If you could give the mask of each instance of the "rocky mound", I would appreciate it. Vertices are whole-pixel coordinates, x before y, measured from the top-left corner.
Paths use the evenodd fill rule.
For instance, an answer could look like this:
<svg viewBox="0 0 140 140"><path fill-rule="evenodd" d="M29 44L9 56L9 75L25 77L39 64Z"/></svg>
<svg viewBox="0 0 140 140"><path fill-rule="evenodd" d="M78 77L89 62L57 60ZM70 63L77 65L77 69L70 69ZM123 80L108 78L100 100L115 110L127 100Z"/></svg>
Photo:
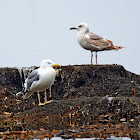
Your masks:
<svg viewBox="0 0 140 140"><path fill-rule="evenodd" d="M0 129L4 131L8 129L12 131L23 130L49 130L51 134L53 130L57 130L57 134L61 135L62 130L67 130L66 134L72 133L71 136L78 137L73 134L73 130L77 134L82 135L89 131L89 137L97 137L94 135L90 135L98 132L100 138L100 131L103 131L104 136L109 132L114 135L117 133L120 137L123 128L124 135L131 137L139 137L140 123L139 125L140 115L140 76L125 70L123 66L117 65L76 65L74 66L63 66L60 71L56 78L55 84L52 86L52 90L53 102L44 106L38 106L38 103L36 94L33 94L29 99L25 100L22 99L22 94L18 94L23 90L23 83L29 72L38 67L26 68L0 68L0 115ZM44 99L44 95L42 93L42 103ZM10 119L11 125L7 124ZM49 90L47 90L48 94L48 100L49 98ZM17 123L13 125L13 121Z"/></svg>

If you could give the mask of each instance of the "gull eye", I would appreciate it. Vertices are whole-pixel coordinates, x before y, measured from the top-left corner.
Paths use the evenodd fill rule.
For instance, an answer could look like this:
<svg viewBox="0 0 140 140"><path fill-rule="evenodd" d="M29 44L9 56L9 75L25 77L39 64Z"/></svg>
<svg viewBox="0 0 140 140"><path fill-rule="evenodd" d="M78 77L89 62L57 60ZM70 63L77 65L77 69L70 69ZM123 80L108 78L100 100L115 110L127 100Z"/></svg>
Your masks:
<svg viewBox="0 0 140 140"><path fill-rule="evenodd" d="M83 26L79 25L80 28Z"/></svg>
<svg viewBox="0 0 140 140"><path fill-rule="evenodd" d="M46 62L49 64L51 64L51 62Z"/></svg>

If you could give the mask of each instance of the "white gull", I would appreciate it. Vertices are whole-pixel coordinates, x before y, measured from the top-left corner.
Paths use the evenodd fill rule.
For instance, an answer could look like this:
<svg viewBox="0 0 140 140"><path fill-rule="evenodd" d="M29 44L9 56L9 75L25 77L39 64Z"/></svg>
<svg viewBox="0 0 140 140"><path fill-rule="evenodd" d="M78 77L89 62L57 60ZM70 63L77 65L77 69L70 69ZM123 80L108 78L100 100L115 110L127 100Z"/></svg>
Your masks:
<svg viewBox="0 0 140 140"><path fill-rule="evenodd" d="M75 27L70 28L70 30L76 29L77 31L78 29L77 38L78 42L80 45L82 47L87 50L90 50L91 51L91 63L92 65L92 61L93 53L92 52L96 52L96 65L97 63L97 53L98 51L113 50L118 50L123 48L124 47L114 45L114 43L110 40L104 38L94 33L90 32L89 31L88 25L85 23L81 23L79 24Z"/></svg>
<svg viewBox="0 0 140 140"><path fill-rule="evenodd" d="M55 79L56 73L55 69L52 67L60 67L60 65L56 64L54 64L51 60L47 59L46 59L42 61L41 66L37 69L32 71L29 75L25 81L25 84L24 85L26 93L24 97L22 98L26 99L30 97L34 92L38 92L38 95L39 105L43 105L47 103L49 103L49 101L47 101L46 92L46 89L50 88L54 83ZM43 103L40 102L40 96L39 92L43 92L41 91L45 91L44 93L45 95L45 102Z"/></svg>

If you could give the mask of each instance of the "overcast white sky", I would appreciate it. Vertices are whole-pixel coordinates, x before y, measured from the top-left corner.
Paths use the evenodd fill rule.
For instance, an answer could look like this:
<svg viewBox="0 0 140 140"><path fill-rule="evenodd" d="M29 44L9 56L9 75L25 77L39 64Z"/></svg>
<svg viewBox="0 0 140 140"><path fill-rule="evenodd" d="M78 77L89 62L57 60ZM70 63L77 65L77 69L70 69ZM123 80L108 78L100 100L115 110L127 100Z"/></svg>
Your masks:
<svg viewBox="0 0 140 140"><path fill-rule="evenodd" d="M90 31L94 32L100 35L113 41L117 45L124 46L125 48L118 51L114 51L98 52L98 64L119 64L124 66L128 70L135 73L140 74L140 47L139 43L140 39L140 0L72 0L6 0L0 0L0 58L0 67L17 67L34 66L39 66L42 60L46 58L53 60L56 63L63 65L86 64L90 64L90 51L85 50L79 46L76 36L78 31L72 31L68 28L75 26L81 22L86 22L89 26ZM94 55L93 63L95 63L95 57Z"/></svg>

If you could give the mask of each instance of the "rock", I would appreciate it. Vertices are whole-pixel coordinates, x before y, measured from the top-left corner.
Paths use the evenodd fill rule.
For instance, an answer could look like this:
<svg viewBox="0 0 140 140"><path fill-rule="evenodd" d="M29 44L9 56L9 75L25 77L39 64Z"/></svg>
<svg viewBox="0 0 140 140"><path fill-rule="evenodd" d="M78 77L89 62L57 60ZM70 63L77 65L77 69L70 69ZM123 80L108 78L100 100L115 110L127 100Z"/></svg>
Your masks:
<svg viewBox="0 0 140 140"><path fill-rule="evenodd" d="M15 95L17 92L22 90L22 84L20 76L18 69L14 68L0 68L0 87L6 90L4 91L9 94L7 95Z"/></svg>
<svg viewBox="0 0 140 140"><path fill-rule="evenodd" d="M0 68L0 129L9 128L8 124L3 122L9 122L9 120L12 120L11 129L19 128L25 130L38 130L41 128L45 130L64 130L64 125L66 130L72 130L75 132L69 131L63 137L72 137L73 133L78 133L73 135L78 136L81 131L83 137L83 131L87 132L86 129L91 130L89 134L93 133L97 133L98 130L104 130L103 127L108 128L108 131L111 132L111 128L115 129L114 128L121 123L120 128L129 132L132 128L136 132L140 129L139 125L140 115L139 105L140 107L140 76L125 70L123 66L117 65L76 65L74 66L62 66L61 71L57 75L55 83L52 87L52 96L54 101L52 103L42 106L38 106L37 94L35 93L29 98L27 100L23 100L22 97L23 85L25 80L27 76L32 70L38 67L24 68ZM9 118L9 115L5 114L6 111L9 114L13 113L12 118ZM41 98L44 102L44 94L41 94ZM114 133L119 133L117 127ZM18 124L18 126L12 126L14 125ZM49 93L49 90L46 91Z"/></svg>

